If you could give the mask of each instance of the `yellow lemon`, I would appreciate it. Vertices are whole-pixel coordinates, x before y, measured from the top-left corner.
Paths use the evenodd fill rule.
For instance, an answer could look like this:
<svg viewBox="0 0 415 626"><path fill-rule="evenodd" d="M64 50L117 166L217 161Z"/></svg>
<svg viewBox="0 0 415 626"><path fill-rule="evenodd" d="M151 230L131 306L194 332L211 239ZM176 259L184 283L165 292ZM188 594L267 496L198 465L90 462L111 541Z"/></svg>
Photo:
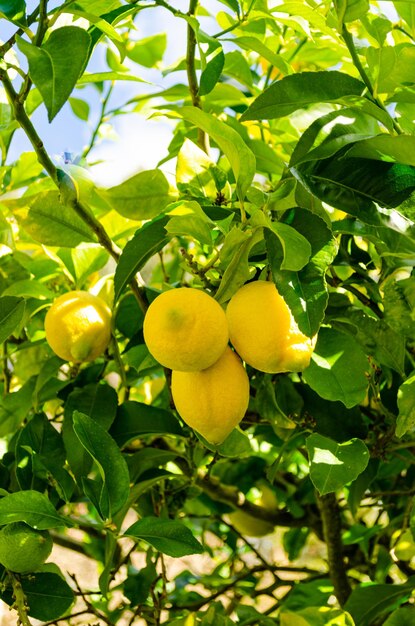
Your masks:
<svg viewBox="0 0 415 626"><path fill-rule="evenodd" d="M262 537L274 532L274 525L265 520L259 519L250 515L244 511L239 509L228 514L226 517L230 524L240 533L249 537Z"/></svg>
<svg viewBox="0 0 415 626"><path fill-rule="evenodd" d="M53 546L53 541L48 531L42 531L36 530L22 522L14 522L6 525L0 531L0 562L5 568L14 572L23 574L35 571L40 568L49 556Z"/></svg>
<svg viewBox="0 0 415 626"><path fill-rule="evenodd" d="M412 536L412 533L410 529L406 529L399 537L399 531L398 534L399 538L393 548L392 552L396 559L404 561L408 561L412 559L415 555L415 542ZM395 532L393 539L397 538Z"/></svg>
<svg viewBox="0 0 415 626"><path fill-rule="evenodd" d="M276 373L290 371L301 371L308 366L315 343L315 339L308 338L300 332L288 306L278 292L273 282L257 281L247 284L238 290L229 302L226 313L229 327L229 334L231 342L242 359L257 370L269 373Z"/></svg>
<svg viewBox="0 0 415 626"><path fill-rule="evenodd" d="M176 288L162 293L151 303L144 320L144 339L151 354L162 365L170 369L181 371L196 371L208 368L216 362L223 353L228 343L228 332L226 316L223 310L216 300L201 290L193 288Z"/></svg>
<svg viewBox="0 0 415 626"><path fill-rule="evenodd" d="M84 291L71 291L57 298L52 305L45 318L45 329L47 341L54 352L63 359L76 362L91 361L104 352L109 343L111 335L111 311L105 302L100 298Z"/></svg>
<svg viewBox="0 0 415 626"><path fill-rule="evenodd" d="M174 402L179 414L185 422L199 433L208 441L216 445L222 443L242 419L248 407L249 397L249 380L245 370L239 358L228 346L218 361L210 367L201 371L193 372L187 372L173 371L171 389Z"/></svg>

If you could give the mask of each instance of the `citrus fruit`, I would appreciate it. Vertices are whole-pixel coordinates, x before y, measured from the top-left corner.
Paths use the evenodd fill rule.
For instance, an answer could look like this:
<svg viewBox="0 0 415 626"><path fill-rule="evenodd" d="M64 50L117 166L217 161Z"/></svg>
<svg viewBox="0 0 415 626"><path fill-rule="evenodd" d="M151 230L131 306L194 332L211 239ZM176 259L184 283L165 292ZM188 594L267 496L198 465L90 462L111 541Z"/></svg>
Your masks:
<svg viewBox="0 0 415 626"><path fill-rule="evenodd" d="M239 509L230 513L226 516L232 526L243 535L251 537L262 537L271 533L274 531L274 527L272 523L265 520L259 519L249 514L242 510Z"/></svg>
<svg viewBox="0 0 415 626"><path fill-rule="evenodd" d="M223 353L228 343L228 332L226 316L220 305L210 296L201 290L193 288L177 288L162 293L151 303L144 320L144 339L151 354L160 364L172 370L185 371L196 371L206 369L215 363Z"/></svg>
<svg viewBox="0 0 415 626"><path fill-rule="evenodd" d="M23 574L35 571L40 568L49 556L53 546L53 541L48 531L42 531L34 529L25 523L21 522L16 522L5 525L0 531L0 563L8 570L18 573Z"/></svg>
<svg viewBox="0 0 415 626"><path fill-rule="evenodd" d="M411 560L415 555L415 542L413 538L411 530L407 529L400 535L393 549L393 554L398 560L407 561Z"/></svg>
<svg viewBox="0 0 415 626"><path fill-rule="evenodd" d="M300 332L289 308L273 283L264 281L255 281L245 285L237 291L228 304L226 314L228 322L230 339L235 349L244 361L259 371L270 373L276 373L290 371L301 371L308 366L315 343L315 339L310 339Z"/></svg>
<svg viewBox="0 0 415 626"><path fill-rule="evenodd" d="M195 372L189 372L173 371L171 391L176 408L179 414L188 425L202 435L207 441L216 445L222 443L244 416L248 406L249 398L249 379L239 357L228 347L216 363L207 369Z"/></svg>
<svg viewBox="0 0 415 626"><path fill-rule="evenodd" d="M72 291L58 297L52 305L46 315L45 322L46 339L53 351L64 360L78 362L91 361L104 352L109 343L111 335L111 311L105 302L100 298L84 291Z"/></svg>

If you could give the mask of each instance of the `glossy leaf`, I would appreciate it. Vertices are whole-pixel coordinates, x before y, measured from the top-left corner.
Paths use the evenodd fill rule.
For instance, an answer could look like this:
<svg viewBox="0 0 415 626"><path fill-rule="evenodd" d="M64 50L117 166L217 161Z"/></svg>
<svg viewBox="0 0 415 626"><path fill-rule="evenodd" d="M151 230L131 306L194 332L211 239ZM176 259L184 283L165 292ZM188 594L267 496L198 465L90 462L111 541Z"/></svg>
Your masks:
<svg viewBox="0 0 415 626"><path fill-rule="evenodd" d="M153 255L160 251L168 242L170 238L165 228L169 218L165 216L163 216L145 224L137 231L132 239L126 244L117 266L114 278L114 300L117 301L124 287L135 275Z"/></svg>
<svg viewBox="0 0 415 626"><path fill-rule="evenodd" d="M180 109L180 115L187 121L200 128L212 138L228 159L231 165L236 181L239 199L243 202L246 193L251 183L255 173L255 158L251 151L237 132L229 126L209 114L194 107L186 106Z"/></svg>
<svg viewBox="0 0 415 626"><path fill-rule="evenodd" d="M111 429L110 434L121 447L130 441L146 434L171 434L180 435L182 430L179 422L173 414L166 410L146 405L146 404L134 401L126 401L118 409L117 416Z"/></svg>
<svg viewBox="0 0 415 626"><path fill-rule="evenodd" d="M360 96L364 89L364 84L360 81L338 71L305 72L285 77L274 83L259 96L242 116L241 121L260 119L273 119L286 116L301 108L314 104L326 102L341 102L343 97L353 95Z"/></svg>
<svg viewBox="0 0 415 626"><path fill-rule="evenodd" d="M68 99L77 81L85 69L86 62L89 54L90 42L89 34L83 29L73 26L65 26L52 31L46 42L40 47L35 46L20 38L18 40L19 49L28 59L30 76L41 94L48 112L49 122L54 118Z"/></svg>
<svg viewBox="0 0 415 626"><path fill-rule="evenodd" d="M317 434L313 434L307 438L306 443L310 464L310 476L314 485L321 495L333 492L343 487L347 484L355 480L365 469L369 460L369 451L364 443L359 439L353 439L347 442L339 443Z"/></svg>
<svg viewBox="0 0 415 626"><path fill-rule="evenodd" d="M26 22L25 16L26 10L26 2L23 0L0 0L0 14L2 13L5 17L15 22L25 24Z"/></svg>
<svg viewBox="0 0 415 626"><path fill-rule="evenodd" d="M401 437L409 431L413 430L415 426L415 375L412 375L400 386L397 399L399 412L397 420L396 430L395 432L397 437Z"/></svg>
<svg viewBox="0 0 415 626"><path fill-rule="evenodd" d="M379 617L384 615L408 600L412 592L414 582L414 577L410 577L406 583L402 584L389 585L385 584L362 584L355 588L344 607L352 616L356 623L360 626L371 626Z"/></svg>
<svg viewBox="0 0 415 626"><path fill-rule="evenodd" d="M19 326L22 321L25 311L25 301L22 297L8 296L4 296L0 298L0 343L3 343Z"/></svg>
<svg viewBox="0 0 415 626"><path fill-rule="evenodd" d="M33 490L24 490L8 494L0 499L0 525L21 521L36 529L41 530L56 528L71 524L68 520L58 514L51 502L44 494Z"/></svg>
<svg viewBox="0 0 415 626"><path fill-rule="evenodd" d="M157 550L172 557L180 557L192 554L199 554L203 552L203 546L196 540L191 532L185 525L178 521L153 517L146 517L133 524L125 531L125 535L137 539L143 540L151 544Z"/></svg>
<svg viewBox="0 0 415 626"><path fill-rule="evenodd" d="M35 619L43 621L54 621L66 614L69 609L75 600L75 596L73 591L61 574L49 572L36 572L36 573L23 577L21 582L22 588L28 607L28 615ZM13 588L6 583L6 587L1 594L2 599L8 604L12 606L14 602Z"/></svg>
<svg viewBox="0 0 415 626"><path fill-rule="evenodd" d="M348 408L352 407L361 402L365 398L368 382L366 374L369 368L368 362L358 343L350 336L330 328L321 328L318 336L318 340L309 367L303 372L303 377L306 383L323 398L334 401L339 400Z"/></svg>
<svg viewBox="0 0 415 626"><path fill-rule="evenodd" d="M96 463L102 480L102 485L99 497L99 512L106 519L111 519L126 503L129 493L129 476L126 462L114 440L98 423L79 411L75 411L73 415L73 428L80 442Z"/></svg>

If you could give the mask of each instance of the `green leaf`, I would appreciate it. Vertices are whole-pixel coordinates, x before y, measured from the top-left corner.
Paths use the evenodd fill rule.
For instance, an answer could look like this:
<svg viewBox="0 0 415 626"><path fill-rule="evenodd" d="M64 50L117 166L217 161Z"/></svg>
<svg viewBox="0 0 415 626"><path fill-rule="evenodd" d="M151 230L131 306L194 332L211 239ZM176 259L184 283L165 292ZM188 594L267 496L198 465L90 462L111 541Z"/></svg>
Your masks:
<svg viewBox="0 0 415 626"><path fill-rule="evenodd" d="M73 427L76 435L83 446L92 457L97 465L102 481L101 491L99 501L99 511L104 519L111 519L125 504L129 495L129 474L126 462L114 440L98 423L86 415L74 410L73 417Z"/></svg>
<svg viewBox="0 0 415 626"><path fill-rule="evenodd" d="M51 246L75 247L82 242L96 242L95 236L85 223L77 215L72 208L61 204L58 192L52 191L46 191L36 195L35 199L31 202L29 210L25 218L20 218L21 225L31 237L40 243Z"/></svg>
<svg viewBox="0 0 415 626"><path fill-rule="evenodd" d="M116 302L125 286L154 254L160 251L168 242L170 237L165 228L169 218L164 215L146 224L139 229L131 240L126 245L120 258L115 272L114 281L114 301Z"/></svg>
<svg viewBox="0 0 415 626"><path fill-rule="evenodd" d="M353 337L330 328L321 328L318 336L318 340L309 367L303 372L303 378L306 383L323 398L334 401L340 400L348 409L363 401L366 395L368 380L366 375L369 369L368 360Z"/></svg>
<svg viewBox="0 0 415 626"><path fill-rule="evenodd" d="M35 386L35 377L31 376L19 390L8 394L0 399L0 438L15 432L27 415L32 409L32 396Z"/></svg>
<svg viewBox="0 0 415 626"><path fill-rule="evenodd" d="M393 612L384 623L383 626L414 626L415 622L415 608L412 606L408 606L397 609Z"/></svg>
<svg viewBox="0 0 415 626"><path fill-rule="evenodd" d="M395 433L397 437L401 437L409 431L413 430L415 426L415 374L413 374L399 387L397 399L399 412L396 427Z"/></svg>
<svg viewBox="0 0 415 626"><path fill-rule="evenodd" d="M361 141L350 148L345 155L349 158L355 157L408 165L415 166L415 137L407 135L402 135L394 136L387 134L382 134L377 136Z"/></svg>
<svg viewBox="0 0 415 626"><path fill-rule="evenodd" d="M126 53L127 57L136 63L149 68L155 67L162 61L167 45L167 35L164 33L158 33L158 34L147 37L137 41L129 41L126 46Z"/></svg>
<svg viewBox="0 0 415 626"><path fill-rule="evenodd" d="M241 121L263 119L273 119L287 116L293 112L310 105L326 102L341 102L343 97L353 95L360 96L365 88L362 82L343 73L334 71L304 72L284 77L273 84L258 96L241 118Z"/></svg>
<svg viewBox="0 0 415 626"><path fill-rule="evenodd" d="M167 410L151 406L135 401L127 401L119 406L116 418L110 431L110 433L120 447L132 440L146 434L167 434L182 435L182 430L180 424L176 417Z"/></svg>
<svg viewBox="0 0 415 626"><path fill-rule="evenodd" d="M111 71L109 72L85 73L77 80L78 85L82 85L92 83L103 83L109 81L125 81L142 82L146 83L148 82L132 74Z"/></svg>
<svg viewBox="0 0 415 626"><path fill-rule="evenodd" d="M204 550L202 545L196 540L191 532L185 525L178 521L150 516L136 522L125 531L125 536L129 536L150 543L156 550L173 557L180 557L192 554L201 554Z"/></svg>
<svg viewBox="0 0 415 626"><path fill-rule="evenodd" d="M244 241L236 250L228 263L214 298L221 304L229 300L232 296L248 279L250 275L249 257L251 250L255 244L259 243L263 238L263 229L256 227L251 232L245 231L243 232Z"/></svg>
<svg viewBox="0 0 415 626"><path fill-rule="evenodd" d="M28 59L30 76L42 96L47 110L50 123L68 99L77 81L83 72L88 58L91 40L88 33L83 29L73 26L65 26L52 31L46 42L40 47L30 44L21 38L17 40L19 49Z"/></svg>
<svg viewBox="0 0 415 626"><path fill-rule="evenodd" d="M291 67L282 56L277 54L267 46L257 37L243 36L232 39L232 42L248 52L254 51L267 61L272 66L278 69L284 75L292 73Z"/></svg>
<svg viewBox="0 0 415 626"><path fill-rule="evenodd" d="M369 0L334 0L334 4L336 9L340 24L353 21L358 19L368 12L369 8Z"/></svg>
<svg viewBox="0 0 415 626"><path fill-rule="evenodd" d="M7 340L10 335L19 327L23 319L25 312L25 301L22 297L8 296L0 297L0 344Z"/></svg>
<svg viewBox="0 0 415 626"><path fill-rule="evenodd" d="M195 107L186 106L180 109L180 115L187 121L200 128L212 138L228 159L232 168L236 181L238 195L241 202L243 202L246 193L254 177L256 168L254 155L244 142L239 133L223 122Z"/></svg>
<svg viewBox="0 0 415 626"><path fill-rule="evenodd" d="M12 493L5 496L0 499L0 526L14 522L24 522L35 529L42 530L72 525L69 521L59 515L50 501L45 495L37 491L31 490L25 490Z"/></svg>
<svg viewBox="0 0 415 626"><path fill-rule="evenodd" d="M296 272L304 268L309 261L312 251L311 246L307 239L300 233L290 226L281 222L271 222L271 231L278 237L283 251L283 259L280 266L281 270L286 270Z"/></svg>
<svg viewBox="0 0 415 626"><path fill-rule="evenodd" d="M309 262L298 272L283 270L284 251L278 239L267 230L265 232L265 240L274 280L280 293L286 301L301 331L309 337L313 337L317 332L323 319L328 297L325 275L327 269L332 262L337 251L337 244L325 222L318 216L304 209L298 208L291 212L290 225L307 239L311 247L311 256Z"/></svg>
<svg viewBox="0 0 415 626"><path fill-rule="evenodd" d="M73 603L75 599L74 592L65 580L62 575L49 572L37 572L28 576L22 577L21 584L28 608L28 615L33 618L44 622L57 620L66 613ZM11 606L14 604L14 594L11 585L6 587L1 596L4 601Z"/></svg>
<svg viewBox="0 0 415 626"><path fill-rule="evenodd" d="M22 24L26 24L26 2L23 0L0 0L0 12L8 19Z"/></svg>
<svg viewBox="0 0 415 626"><path fill-rule="evenodd" d="M306 440L306 444L310 462L310 477L313 484L321 495L333 492L343 487L347 484L355 480L365 469L369 461L369 451L366 446L361 440L356 438L344 443L339 443L318 434L312 434Z"/></svg>
<svg viewBox="0 0 415 626"><path fill-rule="evenodd" d="M408 600L412 594L415 579L411 576L405 584L382 584L364 583L355 588L344 607L352 616L358 626L371 626L376 622L379 617L383 616Z"/></svg>
<svg viewBox="0 0 415 626"><path fill-rule="evenodd" d="M356 626L350 615L340 609L325 607L308 607L298 612L282 611L280 617L280 626Z"/></svg>

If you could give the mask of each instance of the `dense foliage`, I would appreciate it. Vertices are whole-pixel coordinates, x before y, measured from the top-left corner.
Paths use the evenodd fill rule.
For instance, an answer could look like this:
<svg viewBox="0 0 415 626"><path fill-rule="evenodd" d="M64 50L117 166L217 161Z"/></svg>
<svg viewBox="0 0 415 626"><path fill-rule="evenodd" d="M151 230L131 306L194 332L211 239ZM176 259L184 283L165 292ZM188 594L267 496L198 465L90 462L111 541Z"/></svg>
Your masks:
<svg viewBox="0 0 415 626"><path fill-rule="evenodd" d="M76 614L79 623L272 626L402 626L414 624L415 526L414 490L415 444L415 275L414 203L415 177L415 9L412 1L338 0L190 0L189 6L158 0L42 0L27 7L24 0L0 0L0 115L1 181L0 220L1 461L0 466L0 527L19 521L39 530L49 530L56 544L87 556L96 565L90 587L80 585L70 557L61 569L52 560L28 575L2 569L0 594L27 626L32 617L51 624ZM160 291L185 285L203 289L224 306L245 282L260 279L274 280L304 336L319 336L311 363L303 373L264 374L249 366L250 406L242 422L220 446L211 445L181 421L170 400L170 374L147 352L142 329L146 308ZM113 310L112 340L104 355L89 363L70 364L55 355L45 340L44 318L54 298L77 288L99 294ZM108 188L94 184L94 151L121 114L169 122L173 136L159 166L141 171ZM55 135L69 109L92 134L78 160L50 155L39 127L45 111ZM150 14L156 34L140 39L140 18ZM32 149L9 157L24 134ZM156 29L160 14L170 28ZM174 50L173 63L162 60Z"/></svg>

